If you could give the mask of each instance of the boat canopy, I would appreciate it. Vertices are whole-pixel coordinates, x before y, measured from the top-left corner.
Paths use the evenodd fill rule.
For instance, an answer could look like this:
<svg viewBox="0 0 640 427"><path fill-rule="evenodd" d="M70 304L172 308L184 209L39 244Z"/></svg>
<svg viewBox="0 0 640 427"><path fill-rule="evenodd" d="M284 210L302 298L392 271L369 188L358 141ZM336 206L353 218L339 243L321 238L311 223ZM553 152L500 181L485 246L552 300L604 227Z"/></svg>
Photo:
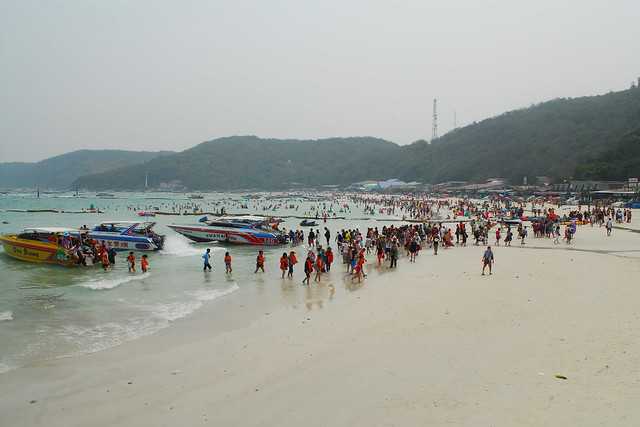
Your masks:
<svg viewBox="0 0 640 427"><path fill-rule="evenodd" d="M35 228L25 228L22 233L31 233L52 234L75 233L79 233L79 230L71 228L59 227L39 227Z"/></svg>

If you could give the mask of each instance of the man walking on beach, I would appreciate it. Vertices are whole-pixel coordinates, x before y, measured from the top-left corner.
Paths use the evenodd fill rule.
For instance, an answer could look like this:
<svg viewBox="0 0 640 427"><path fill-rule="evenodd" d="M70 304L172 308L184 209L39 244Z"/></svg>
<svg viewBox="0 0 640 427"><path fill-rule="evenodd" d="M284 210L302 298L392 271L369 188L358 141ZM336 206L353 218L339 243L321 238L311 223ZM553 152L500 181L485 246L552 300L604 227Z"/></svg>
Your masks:
<svg viewBox="0 0 640 427"><path fill-rule="evenodd" d="M210 256L211 256L210 252L211 252L210 248L207 248L205 253L202 256L204 262L203 271L207 272L207 268L210 271L212 271L212 267L210 264Z"/></svg>
<svg viewBox="0 0 640 427"><path fill-rule="evenodd" d="M482 275L485 275L485 270L488 265L489 271L489 275L492 275L492 265L494 262L494 256L490 246L488 246L483 255L482 259L483 267L482 271Z"/></svg>

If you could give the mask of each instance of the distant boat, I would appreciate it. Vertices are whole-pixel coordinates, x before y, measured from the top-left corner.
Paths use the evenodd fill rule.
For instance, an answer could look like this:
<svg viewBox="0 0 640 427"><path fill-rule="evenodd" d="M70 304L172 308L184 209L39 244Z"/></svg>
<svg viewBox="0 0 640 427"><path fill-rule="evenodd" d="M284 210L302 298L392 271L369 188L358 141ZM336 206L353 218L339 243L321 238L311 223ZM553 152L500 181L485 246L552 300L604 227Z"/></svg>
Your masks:
<svg viewBox="0 0 640 427"><path fill-rule="evenodd" d="M318 225L316 221L315 220L303 219L305 220L301 221L300 226L307 227L311 227L316 226Z"/></svg>
<svg viewBox="0 0 640 427"><path fill-rule="evenodd" d="M114 194L110 193L98 193L97 192L96 197L103 198L114 198L115 196Z"/></svg>
<svg viewBox="0 0 640 427"><path fill-rule="evenodd" d="M142 217L155 217L156 213L153 211L139 211L137 214Z"/></svg>
<svg viewBox="0 0 640 427"><path fill-rule="evenodd" d="M199 194L192 194L187 197L190 199L204 199L204 196Z"/></svg>

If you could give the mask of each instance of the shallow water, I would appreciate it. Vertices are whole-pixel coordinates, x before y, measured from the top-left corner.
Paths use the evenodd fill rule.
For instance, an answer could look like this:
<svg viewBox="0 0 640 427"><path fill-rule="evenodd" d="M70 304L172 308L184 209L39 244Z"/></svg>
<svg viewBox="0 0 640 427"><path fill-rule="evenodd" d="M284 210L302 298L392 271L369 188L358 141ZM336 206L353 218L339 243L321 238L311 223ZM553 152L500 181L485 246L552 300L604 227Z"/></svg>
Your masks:
<svg viewBox="0 0 640 427"><path fill-rule="evenodd" d="M298 281L303 279L298 267L295 282L285 286L279 278L278 257L290 248L266 248L267 274L256 277L253 272L257 248L244 246L225 247L214 244L194 244L165 226L171 223L191 224L198 220L199 216L159 216L146 219L157 222L156 230L167 236L164 250L149 254L150 272L128 274L122 253L117 258L115 268L105 273L100 267L70 268L31 264L12 259L0 252L0 372L42 360L99 351L156 332L193 313L207 304L224 304L226 298L274 299L293 305L300 303L321 305L328 293L311 290L297 292ZM170 210L175 206L197 203L206 211L211 211L225 204L227 211L277 215L301 215L324 202L289 201L275 211L263 209L278 201L249 202L249 209L239 208L240 194L209 194L202 200L189 201L184 195L166 194L122 194L113 199L64 195L44 195L39 199L31 195L0 196L0 220L10 224L0 224L0 234L16 232L25 227L44 226L61 226L78 227L84 224L90 225L107 220L135 220L137 210L158 207L162 210ZM392 223L361 220L330 220L327 224L333 236L340 228L349 228L388 225ZM80 210L92 206L105 210L104 214L39 213L6 212L7 209L45 209ZM206 247L212 247L214 272L205 274L201 269L201 255ZM234 259L232 277L224 274L223 258L225 250L230 250ZM367 217L352 204L350 213L339 213L354 218ZM298 228L299 219L291 218L283 224L286 228ZM296 249L300 259L307 250L302 245ZM287 207L291 202L299 206L298 210ZM337 201L332 208L337 211L339 207ZM318 230L326 225L319 221Z"/></svg>

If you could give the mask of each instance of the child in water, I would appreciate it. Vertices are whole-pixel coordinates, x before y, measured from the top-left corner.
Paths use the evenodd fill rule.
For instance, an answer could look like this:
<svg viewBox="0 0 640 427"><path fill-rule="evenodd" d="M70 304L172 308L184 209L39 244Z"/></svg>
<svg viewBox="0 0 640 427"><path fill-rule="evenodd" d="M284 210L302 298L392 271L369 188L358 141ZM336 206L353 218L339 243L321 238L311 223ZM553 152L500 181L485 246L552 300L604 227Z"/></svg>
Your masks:
<svg viewBox="0 0 640 427"><path fill-rule="evenodd" d="M225 272L226 274L230 274L232 271L232 267L231 265L232 259L228 251L227 253L226 251L224 259L225 267Z"/></svg>
<svg viewBox="0 0 640 427"><path fill-rule="evenodd" d="M141 269L143 273L147 273L149 265L148 258L146 254L143 254L141 258Z"/></svg>

